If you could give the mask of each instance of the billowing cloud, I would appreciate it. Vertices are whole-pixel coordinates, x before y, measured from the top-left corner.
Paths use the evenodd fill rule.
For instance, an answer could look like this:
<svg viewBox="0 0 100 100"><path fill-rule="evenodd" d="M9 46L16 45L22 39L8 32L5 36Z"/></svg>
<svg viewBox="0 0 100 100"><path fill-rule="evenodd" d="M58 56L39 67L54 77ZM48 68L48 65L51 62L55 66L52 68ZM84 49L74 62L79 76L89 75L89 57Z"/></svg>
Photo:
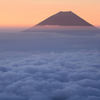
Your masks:
<svg viewBox="0 0 100 100"><path fill-rule="evenodd" d="M14 53L14 56L9 54L10 55L5 54L4 56L3 53L1 58L0 56L0 100L100 100L100 63L99 58L100 60L100 56L99 52L95 51L81 51L79 52L73 52L57 53L39 54L35 54L31 55Z"/></svg>

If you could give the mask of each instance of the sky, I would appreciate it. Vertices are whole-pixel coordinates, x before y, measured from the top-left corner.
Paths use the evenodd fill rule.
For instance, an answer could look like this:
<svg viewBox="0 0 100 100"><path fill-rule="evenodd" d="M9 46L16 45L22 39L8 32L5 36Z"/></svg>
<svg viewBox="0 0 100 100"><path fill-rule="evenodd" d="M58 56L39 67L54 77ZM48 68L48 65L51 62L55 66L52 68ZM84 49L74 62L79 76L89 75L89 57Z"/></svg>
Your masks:
<svg viewBox="0 0 100 100"><path fill-rule="evenodd" d="M27 27L32 26L40 22L46 18L60 11L72 11L92 24L98 26L100 26L100 0L0 0L0 27Z"/></svg>

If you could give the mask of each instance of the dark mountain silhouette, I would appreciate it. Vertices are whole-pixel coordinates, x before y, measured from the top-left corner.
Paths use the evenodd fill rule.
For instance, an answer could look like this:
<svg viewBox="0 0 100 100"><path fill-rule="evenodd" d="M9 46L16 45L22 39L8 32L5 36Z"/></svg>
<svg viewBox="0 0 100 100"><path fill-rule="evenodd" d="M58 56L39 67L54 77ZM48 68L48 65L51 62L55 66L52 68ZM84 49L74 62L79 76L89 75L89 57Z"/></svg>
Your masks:
<svg viewBox="0 0 100 100"><path fill-rule="evenodd" d="M55 31L59 30L57 31L61 30L59 31L63 30L61 31L66 30L73 30L71 29L77 30L81 30L79 29L84 30L97 30L97 28L83 19L77 15L70 11L66 12L62 12L62 11L58 13L49 17L43 21L36 25L26 30L25 31L25 32L30 31L28 32L39 31L52 31L57 30ZM47 27L44 27L45 26Z"/></svg>
<svg viewBox="0 0 100 100"><path fill-rule="evenodd" d="M51 16L45 20L36 25L37 26L50 25L54 25L67 26L93 26L93 25L89 23L75 14L72 12L71 11L67 12L62 12L62 11L58 13L52 16Z"/></svg>

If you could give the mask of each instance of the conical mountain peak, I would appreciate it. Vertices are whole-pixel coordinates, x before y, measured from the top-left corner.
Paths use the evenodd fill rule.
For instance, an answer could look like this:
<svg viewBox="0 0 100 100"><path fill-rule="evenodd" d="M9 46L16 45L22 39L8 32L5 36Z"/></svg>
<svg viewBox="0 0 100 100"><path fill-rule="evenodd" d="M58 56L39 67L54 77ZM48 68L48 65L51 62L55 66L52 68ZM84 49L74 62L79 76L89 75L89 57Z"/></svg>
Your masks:
<svg viewBox="0 0 100 100"><path fill-rule="evenodd" d="M77 15L71 11L61 11L49 17L43 21L36 25L38 26L39 25L40 26L47 25L50 26L48 25L53 25L66 26L93 26L93 25L89 23Z"/></svg>

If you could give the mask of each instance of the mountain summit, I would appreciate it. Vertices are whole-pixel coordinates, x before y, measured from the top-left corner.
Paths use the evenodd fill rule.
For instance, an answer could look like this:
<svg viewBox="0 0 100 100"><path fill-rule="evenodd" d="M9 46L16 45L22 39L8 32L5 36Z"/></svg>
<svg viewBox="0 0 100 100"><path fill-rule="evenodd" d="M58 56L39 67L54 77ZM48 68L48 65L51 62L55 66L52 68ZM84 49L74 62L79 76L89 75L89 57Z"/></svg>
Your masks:
<svg viewBox="0 0 100 100"><path fill-rule="evenodd" d="M70 11L66 12L62 12L62 11L58 13L49 17L43 21L36 25L37 26L49 25L53 25L66 26L93 26L93 25L89 23L77 15Z"/></svg>

